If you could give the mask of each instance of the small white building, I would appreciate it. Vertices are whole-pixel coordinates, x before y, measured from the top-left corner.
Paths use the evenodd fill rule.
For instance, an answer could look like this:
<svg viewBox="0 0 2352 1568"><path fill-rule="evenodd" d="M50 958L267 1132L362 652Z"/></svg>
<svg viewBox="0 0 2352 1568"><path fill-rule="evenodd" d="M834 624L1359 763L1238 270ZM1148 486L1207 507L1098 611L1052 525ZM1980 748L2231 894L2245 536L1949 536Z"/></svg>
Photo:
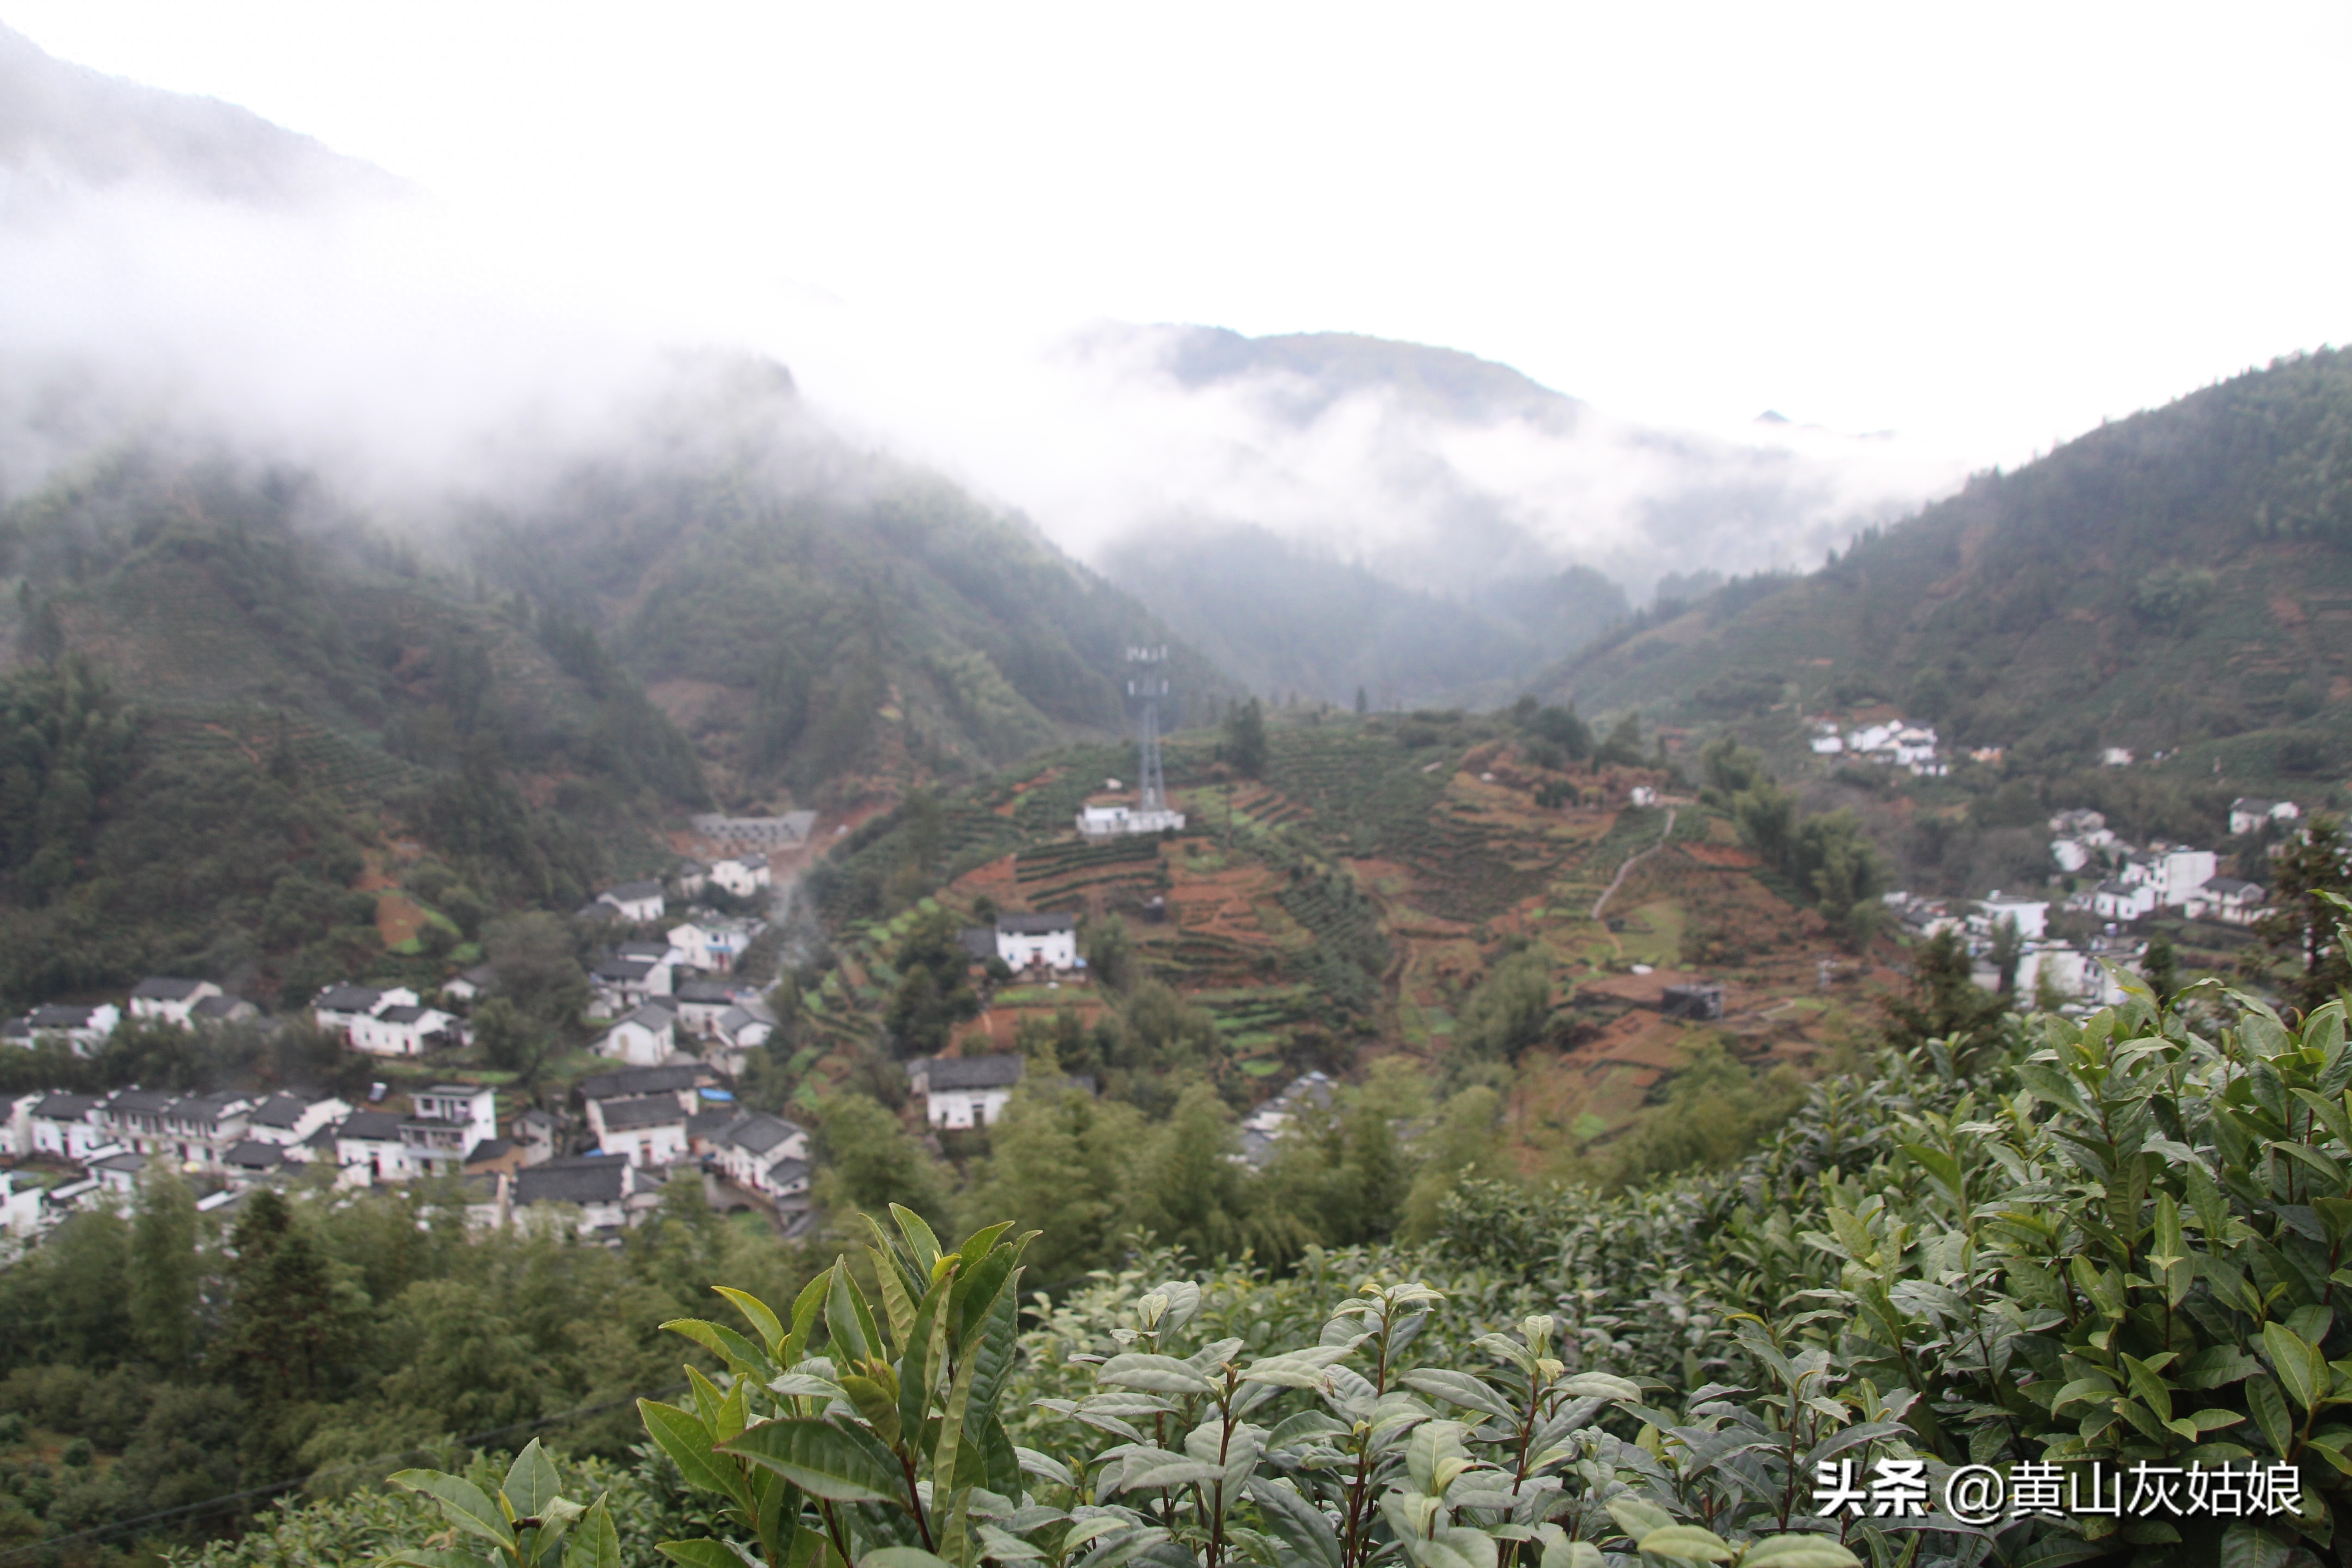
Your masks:
<svg viewBox="0 0 2352 1568"><path fill-rule="evenodd" d="M997 956L1016 973L1036 965L1050 971L1067 971L1077 967L1078 958L1076 933L1076 915L1066 913L1000 914L994 928Z"/></svg>
<svg viewBox="0 0 2352 1568"><path fill-rule="evenodd" d="M738 1116L710 1137L714 1162L727 1181L769 1198L782 1207L804 1206L812 1173L808 1161L808 1132L796 1123L771 1115L753 1113Z"/></svg>
<svg viewBox="0 0 2352 1568"><path fill-rule="evenodd" d="M709 881L740 898L751 898L756 891L772 886L772 871L767 857L762 854L751 853L713 861L709 869Z"/></svg>
<svg viewBox="0 0 2352 1568"><path fill-rule="evenodd" d="M964 1129L992 1124L1010 1100L1024 1071L1025 1060L1018 1054L994 1054L981 1057L920 1058L908 1065L909 1080L915 1093L925 1098L925 1116L931 1126L951 1129Z"/></svg>
<svg viewBox="0 0 2352 1568"><path fill-rule="evenodd" d="M2130 748L2106 747L2102 750L2101 756L2102 765L2113 767L2126 766L2135 763L2135 753Z"/></svg>
<svg viewBox="0 0 2352 1568"><path fill-rule="evenodd" d="M570 1209L578 1211L569 1226L582 1235L616 1235L629 1224L629 1198L639 1190L630 1161L607 1155L555 1159L515 1172L510 1179L511 1206L517 1216L545 1223Z"/></svg>
<svg viewBox="0 0 2352 1568"><path fill-rule="evenodd" d="M346 1036L352 1048L368 1054L389 1057L418 1057L429 1051L461 1043L457 1016L435 1008L411 1004L383 1005L373 1014L354 1019Z"/></svg>
<svg viewBox="0 0 2352 1568"><path fill-rule="evenodd" d="M598 1139L599 1152L619 1156L640 1167L663 1166L688 1156L688 1113L674 1095L656 1093L629 1098L588 1102L589 1121Z"/></svg>
<svg viewBox="0 0 2352 1568"><path fill-rule="evenodd" d="M2020 937L2036 941L2044 935L2049 905L2047 900L2034 900L2014 895L2004 896L1996 889L1989 898L1975 901L1985 931L1989 933L1996 931L2004 921L2014 920Z"/></svg>
<svg viewBox="0 0 2352 1568"><path fill-rule="evenodd" d="M597 901L612 907L623 918L637 924L661 920L666 910L665 889L659 881L635 881L617 885L599 892Z"/></svg>
<svg viewBox="0 0 2352 1568"><path fill-rule="evenodd" d="M411 1102L416 1115L463 1126L467 1131L466 1147L470 1149L474 1143L498 1139L495 1089L487 1086L443 1083L411 1094Z"/></svg>
<svg viewBox="0 0 2352 1568"><path fill-rule="evenodd" d="M2126 921L2137 920L2152 913L2157 906L2157 889L2151 881L2128 881L2116 879L2102 881L2093 892L2093 911L2102 920Z"/></svg>
<svg viewBox="0 0 2352 1568"><path fill-rule="evenodd" d="M1836 755L1843 752L1845 745L1842 737L1832 732L1825 734L1818 734L1811 738L1810 745L1812 753L1820 755Z"/></svg>
<svg viewBox="0 0 2352 1568"><path fill-rule="evenodd" d="M1076 818L1076 828L1082 837L1091 839L1183 830L1186 820L1185 814L1165 808L1147 811L1120 805L1083 806Z"/></svg>
<svg viewBox="0 0 2352 1568"><path fill-rule="evenodd" d="M2051 841L2050 847L2053 859L2063 871L2069 873L2079 871L2090 863L2092 857L2091 848L2077 838L2060 838Z"/></svg>
<svg viewBox="0 0 2352 1568"><path fill-rule="evenodd" d="M2175 907L2187 904L2218 871L2216 852L2163 846L2128 855L2120 875L2122 881L2152 886L2159 907Z"/></svg>
<svg viewBox="0 0 2352 1568"><path fill-rule="evenodd" d="M2259 884L2233 878L2216 877L2209 879L2186 903L2183 910L2190 919L2209 919L2234 925L2248 926L2259 919L2267 900L2267 890Z"/></svg>
<svg viewBox="0 0 2352 1568"><path fill-rule="evenodd" d="M142 981L130 994L127 1011L132 1018L172 1023L184 1027L190 1026L194 1007L205 999L224 995L222 988L207 981L151 976Z"/></svg>
<svg viewBox="0 0 2352 1568"><path fill-rule="evenodd" d="M81 1163L96 1150L112 1142L111 1133L99 1124L98 1114L105 1103L105 1097L37 1090L16 1099L10 1113L11 1148L19 1158L47 1157Z"/></svg>
<svg viewBox="0 0 2352 1568"><path fill-rule="evenodd" d="M320 1130L350 1116L353 1108L339 1097L305 1091L274 1093L253 1109L246 1118L246 1138L286 1149L301 1146Z"/></svg>
<svg viewBox="0 0 2352 1568"><path fill-rule="evenodd" d="M767 929L765 922L752 918L711 916L683 923L667 933L672 951L678 954L686 966L720 973L730 973L755 938Z"/></svg>
<svg viewBox="0 0 2352 1568"><path fill-rule="evenodd" d="M32 1049L47 1040L67 1045L75 1055L88 1057L102 1044L121 1023L121 1011L110 1003L89 1006L51 1004L34 1008L30 1013L0 1026L0 1041Z"/></svg>
<svg viewBox="0 0 2352 1568"><path fill-rule="evenodd" d="M2291 801L2274 801L2259 797L2241 797L2231 803L2228 831L2234 837L2254 832L2269 822L2292 823L2299 820L2302 814L2298 805Z"/></svg>
<svg viewBox="0 0 2352 1568"><path fill-rule="evenodd" d="M635 1066L659 1066L676 1051L675 1015L664 1005L647 1003L614 1023L596 1047L598 1054Z"/></svg>

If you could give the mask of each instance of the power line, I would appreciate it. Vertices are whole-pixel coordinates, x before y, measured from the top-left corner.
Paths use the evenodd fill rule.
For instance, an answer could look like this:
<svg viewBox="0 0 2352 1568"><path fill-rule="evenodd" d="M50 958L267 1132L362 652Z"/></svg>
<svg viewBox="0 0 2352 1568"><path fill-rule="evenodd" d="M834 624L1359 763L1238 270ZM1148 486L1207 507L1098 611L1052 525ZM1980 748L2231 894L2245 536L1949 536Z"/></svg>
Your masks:
<svg viewBox="0 0 2352 1568"><path fill-rule="evenodd" d="M0 1552L0 1563L86 1540L93 1540L168 1520L211 1510L221 1505L264 1497L327 1478L369 1470L418 1450L413 1447L282 1480L56 1537L48 1538ZM681 1382L642 1395L633 1394L454 1439L460 1447L476 1447L489 1440L554 1425L635 1403L639 1397L658 1397L686 1391L690 1385Z"/></svg>

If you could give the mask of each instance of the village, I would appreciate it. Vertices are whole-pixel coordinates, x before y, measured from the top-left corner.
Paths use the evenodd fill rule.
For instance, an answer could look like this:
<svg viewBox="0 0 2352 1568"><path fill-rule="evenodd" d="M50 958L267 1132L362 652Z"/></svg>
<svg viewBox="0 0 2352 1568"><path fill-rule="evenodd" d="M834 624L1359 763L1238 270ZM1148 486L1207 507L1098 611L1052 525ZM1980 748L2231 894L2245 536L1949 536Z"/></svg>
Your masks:
<svg viewBox="0 0 2352 1568"><path fill-rule="evenodd" d="M173 1093L132 1087L98 1095L45 1089L0 1102L0 1228L12 1252L90 1204L127 1200L147 1171L167 1168L198 1188L200 1212L231 1210L258 1186L300 1183L351 1191L421 1181L455 1181L469 1224L546 1226L610 1242L659 1205L668 1182L698 1176L714 1209L767 1213L788 1239L811 1226L812 1151L807 1127L738 1105L733 1083L777 1024L761 987L734 975L734 964L766 922L688 905L673 925L670 908L716 885L744 900L772 885L766 858L747 854L608 888L573 918L617 934L589 972L593 1050L614 1065L578 1082L564 1110L502 1102L499 1089L463 1077L397 1093L379 1081L356 1097L295 1089ZM486 963L458 973L428 997L409 987L332 984L310 999L308 1019L355 1057L418 1062L461 1050L469 1043L468 1014L498 986ZM0 1027L0 1038L25 1047L53 1040L87 1058L127 1020L194 1031L233 1023L273 1026L255 1005L206 981L150 976L116 1004L45 1005ZM1074 914L1011 913L961 934L975 976L1002 973L1051 985L1086 982ZM915 1106L929 1127L957 1131L993 1123L1024 1073L1018 1053L907 1063Z"/></svg>

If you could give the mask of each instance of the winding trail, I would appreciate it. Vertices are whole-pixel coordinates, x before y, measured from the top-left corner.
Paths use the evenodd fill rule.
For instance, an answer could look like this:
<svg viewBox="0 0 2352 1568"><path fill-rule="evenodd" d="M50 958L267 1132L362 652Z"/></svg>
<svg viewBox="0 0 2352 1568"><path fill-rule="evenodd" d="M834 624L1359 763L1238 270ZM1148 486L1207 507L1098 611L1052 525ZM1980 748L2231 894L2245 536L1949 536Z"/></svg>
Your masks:
<svg viewBox="0 0 2352 1568"><path fill-rule="evenodd" d="M1665 847L1675 824L1677 807L1668 806L1665 826L1657 843L1626 859L1618 869L1612 882L1596 901L1591 911L1591 920L1600 921L1606 904L1635 867Z"/></svg>

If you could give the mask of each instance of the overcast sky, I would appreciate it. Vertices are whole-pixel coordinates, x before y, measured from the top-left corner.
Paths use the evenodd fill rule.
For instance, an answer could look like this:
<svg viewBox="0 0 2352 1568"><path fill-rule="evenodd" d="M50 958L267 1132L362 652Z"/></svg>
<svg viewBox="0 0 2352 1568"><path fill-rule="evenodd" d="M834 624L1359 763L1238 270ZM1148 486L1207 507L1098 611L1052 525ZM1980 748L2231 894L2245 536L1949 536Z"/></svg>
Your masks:
<svg viewBox="0 0 2352 1568"><path fill-rule="evenodd" d="M2352 8L2342 5L529 5L436 0L0 0L0 16L58 56L165 88L219 96L404 175L482 220L528 231L574 259L555 287L719 335L735 329L786 357L827 309L888 314L932 331L1044 331L1097 317L1217 323L1254 333L1334 328L1464 348L1634 418L1720 427L1768 408L1850 432L1893 428L1980 461L2005 460L2284 352L2352 339L2352 205L2343 201L2343 86L2352 61Z"/></svg>

